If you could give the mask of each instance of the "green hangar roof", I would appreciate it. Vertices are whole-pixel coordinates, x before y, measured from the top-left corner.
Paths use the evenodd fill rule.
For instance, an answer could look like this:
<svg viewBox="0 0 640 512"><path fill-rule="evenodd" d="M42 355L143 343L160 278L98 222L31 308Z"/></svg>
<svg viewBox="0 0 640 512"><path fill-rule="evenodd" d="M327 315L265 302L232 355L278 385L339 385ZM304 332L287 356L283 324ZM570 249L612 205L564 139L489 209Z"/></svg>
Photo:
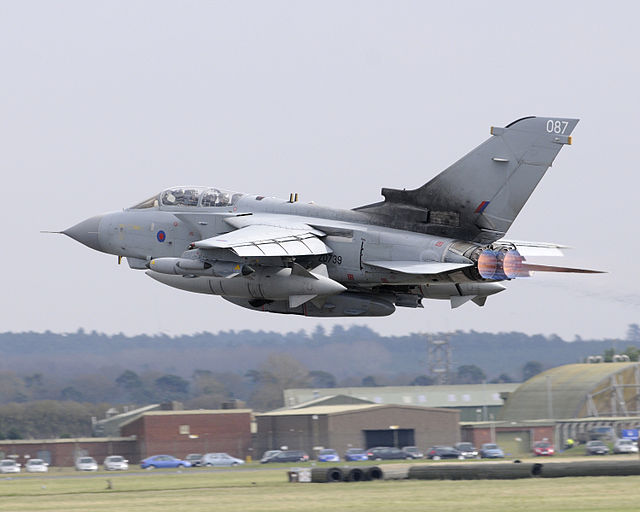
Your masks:
<svg viewBox="0 0 640 512"><path fill-rule="evenodd" d="M517 421L537 419L564 419L588 417L637 415L640 408L640 363L619 363L577 364L556 367L542 373L521 384L509 397L502 410L501 419L509 421Z"/></svg>
<svg viewBox="0 0 640 512"><path fill-rule="evenodd" d="M379 404L414 405L418 406L455 408L491 406L502 406L503 402L502 394L514 392L520 384L514 383L494 384L422 386L391 386L369 387L315 388L287 389L284 392L285 407L291 408L319 398L337 395L345 395Z"/></svg>

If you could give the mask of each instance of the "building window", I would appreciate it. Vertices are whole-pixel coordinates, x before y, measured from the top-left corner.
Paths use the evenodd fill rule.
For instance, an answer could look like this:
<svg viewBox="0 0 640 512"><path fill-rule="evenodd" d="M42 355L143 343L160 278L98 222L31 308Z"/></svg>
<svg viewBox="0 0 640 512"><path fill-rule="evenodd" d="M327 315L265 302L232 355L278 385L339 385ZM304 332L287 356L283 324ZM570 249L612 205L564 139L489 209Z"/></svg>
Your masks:
<svg viewBox="0 0 640 512"><path fill-rule="evenodd" d="M190 426L188 425L180 425L179 428L179 434L189 435L190 433Z"/></svg>

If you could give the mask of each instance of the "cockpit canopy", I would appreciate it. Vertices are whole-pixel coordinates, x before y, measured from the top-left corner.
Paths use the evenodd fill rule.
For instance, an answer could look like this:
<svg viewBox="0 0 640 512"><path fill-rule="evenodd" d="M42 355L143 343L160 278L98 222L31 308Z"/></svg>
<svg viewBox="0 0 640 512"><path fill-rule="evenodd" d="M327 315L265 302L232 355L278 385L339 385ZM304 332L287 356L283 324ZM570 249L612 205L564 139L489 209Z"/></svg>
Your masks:
<svg viewBox="0 0 640 512"><path fill-rule="evenodd" d="M167 207L202 207L206 208L215 207L225 207L236 203L243 194L215 188L201 187L173 187L162 192L132 207L131 209L139 209L152 208L160 206Z"/></svg>

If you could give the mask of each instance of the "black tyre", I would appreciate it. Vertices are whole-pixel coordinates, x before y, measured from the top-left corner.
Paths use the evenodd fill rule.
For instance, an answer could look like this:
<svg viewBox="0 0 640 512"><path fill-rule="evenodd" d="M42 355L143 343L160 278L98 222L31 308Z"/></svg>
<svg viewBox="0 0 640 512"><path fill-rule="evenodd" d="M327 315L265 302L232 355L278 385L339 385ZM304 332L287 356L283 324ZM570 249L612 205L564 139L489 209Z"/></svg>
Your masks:
<svg viewBox="0 0 640 512"><path fill-rule="evenodd" d="M345 476L344 474L344 480L348 482L359 482L365 480L366 476L364 471L360 468L350 468Z"/></svg>
<svg viewBox="0 0 640 512"><path fill-rule="evenodd" d="M370 466L365 472L365 476L366 480L379 480L383 478L383 473L380 467L376 466Z"/></svg>

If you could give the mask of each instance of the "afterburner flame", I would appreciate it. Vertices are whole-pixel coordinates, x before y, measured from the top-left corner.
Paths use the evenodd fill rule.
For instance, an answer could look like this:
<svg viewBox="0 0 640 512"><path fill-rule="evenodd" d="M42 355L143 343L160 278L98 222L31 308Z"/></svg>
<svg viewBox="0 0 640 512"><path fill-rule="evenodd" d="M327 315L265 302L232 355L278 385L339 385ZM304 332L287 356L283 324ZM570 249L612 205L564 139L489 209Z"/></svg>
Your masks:
<svg viewBox="0 0 640 512"><path fill-rule="evenodd" d="M502 262L503 272L506 278L510 279L522 276L523 258L517 250L510 250L505 254Z"/></svg>
<svg viewBox="0 0 640 512"><path fill-rule="evenodd" d="M493 279L496 274L498 267L498 260L497 253L493 251L489 250L484 250L480 255L477 262L478 270L481 276L486 279Z"/></svg>

